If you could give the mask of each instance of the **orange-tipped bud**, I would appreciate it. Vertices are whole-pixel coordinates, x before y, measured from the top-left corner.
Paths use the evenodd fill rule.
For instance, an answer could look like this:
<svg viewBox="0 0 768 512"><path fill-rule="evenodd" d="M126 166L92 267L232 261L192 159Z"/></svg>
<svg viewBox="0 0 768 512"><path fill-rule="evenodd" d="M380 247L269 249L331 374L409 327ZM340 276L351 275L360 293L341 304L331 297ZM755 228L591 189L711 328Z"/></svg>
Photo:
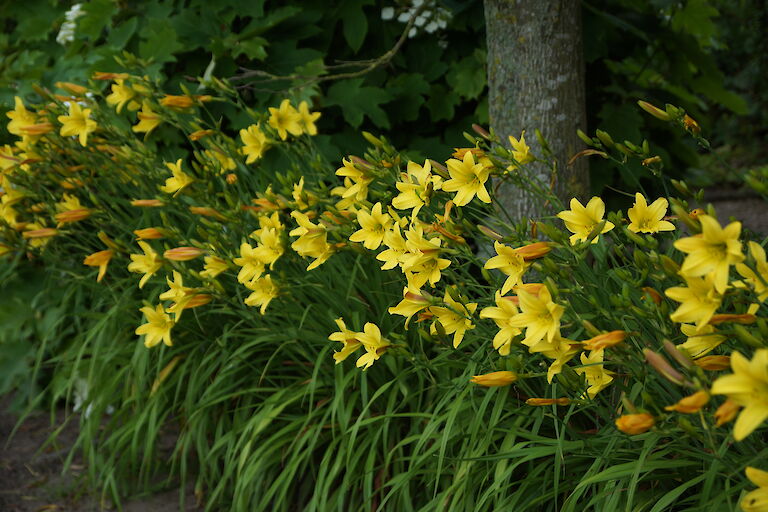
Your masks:
<svg viewBox="0 0 768 512"><path fill-rule="evenodd" d="M610 332L598 335L585 342L583 346L584 350L600 350L614 346L622 342L627 337L628 333L621 330L615 330Z"/></svg>
<svg viewBox="0 0 768 512"><path fill-rule="evenodd" d="M125 79L129 78L129 74L125 73L101 72L95 71L92 77L95 80L114 80L121 79L125 80Z"/></svg>
<svg viewBox="0 0 768 512"><path fill-rule="evenodd" d="M712 317L708 323L711 325L717 325L728 322L742 324L751 324L757 321L757 317L752 314L717 314L712 316Z"/></svg>
<svg viewBox="0 0 768 512"><path fill-rule="evenodd" d="M211 302L212 298L211 294L196 294L184 305L183 309L189 309L202 306L207 304Z"/></svg>
<svg viewBox="0 0 768 512"><path fill-rule="evenodd" d="M225 221L226 219L224 216L214 209L209 207L198 207L192 206L188 208L190 212L195 214L214 218L221 221Z"/></svg>
<svg viewBox="0 0 768 512"><path fill-rule="evenodd" d="M661 304L662 300L663 302L663 298L659 293L659 292L654 289L650 287L643 287L642 290L650 296L651 300L656 304Z"/></svg>
<svg viewBox="0 0 768 512"><path fill-rule="evenodd" d="M537 406L543 406L554 405L565 406L570 404L571 400L567 398L557 398L553 399L541 398L530 398L526 400L526 405Z"/></svg>
<svg viewBox="0 0 768 512"><path fill-rule="evenodd" d="M665 407L665 410L670 411L675 411L688 414L698 412L702 407L708 403L710 396L706 391L699 391L691 395L683 398L675 404Z"/></svg>
<svg viewBox="0 0 768 512"><path fill-rule="evenodd" d="M537 296L541 290L545 285L541 283L523 283L514 287L512 291L522 290L530 294Z"/></svg>
<svg viewBox="0 0 768 512"><path fill-rule="evenodd" d="M139 199L133 200L130 204L134 206L141 207L160 207L165 204L163 202L157 199Z"/></svg>
<svg viewBox="0 0 768 512"><path fill-rule="evenodd" d="M231 185L237 182L238 178L237 174L232 173L228 173L225 177L226 182Z"/></svg>
<svg viewBox="0 0 768 512"><path fill-rule="evenodd" d="M716 427L719 427L733 420L736 416L741 407L741 406L729 398L716 410L714 414L716 421Z"/></svg>
<svg viewBox="0 0 768 512"><path fill-rule="evenodd" d="M683 375L673 368L665 358L659 354L652 351L646 348L643 351L647 362L660 374L667 379L676 384L680 385L685 382Z"/></svg>
<svg viewBox="0 0 768 512"><path fill-rule="evenodd" d="M148 228L133 230L133 232L136 236L138 240L155 239L161 239L165 236L162 231L153 227Z"/></svg>
<svg viewBox="0 0 768 512"><path fill-rule="evenodd" d="M43 228L41 229L26 231L22 233L22 237L26 239L35 239L52 237L58 235L58 230L51 228Z"/></svg>
<svg viewBox="0 0 768 512"><path fill-rule="evenodd" d="M697 135L702 131L698 123L692 118L686 114L684 117L683 122L685 129L691 133Z"/></svg>
<svg viewBox="0 0 768 512"><path fill-rule="evenodd" d="M662 160L660 156L652 156L654 157L647 158L643 160L642 161L642 165L647 166L658 163L660 163Z"/></svg>
<svg viewBox="0 0 768 512"><path fill-rule="evenodd" d="M485 154L483 150L478 148L454 148L454 153L452 153L452 156L457 159L462 160L467 152L473 153L473 156L478 157L484 156Z"/></svg>
<svg viewBox="0 0 768 512"><path fill-rule="evenodd" d="M79 85L67 82L56 82L55 86L70 93L75 95L80 96L84 95L88 90L87 88Z"/></svg>
<svg viewBox="0 0 768 512"><path fill-rule="evenodd" d="M203 250L195 247L187 246L183 246L167 250L164 253L164 258L173 261L188 261L196 258L204 254Z"/></svg>
<svg viewBox="0 0 768 512"><path fill-rule="evenodd" d="M172 108L185 109L191 107L194 103L193 99L188 96L178 95L167 95L162 99L160 100L160 104L166 107Z"/></svg>
<svg viewBox="0 0 768 512"><path fill-rule="evenodd" d="M723 355L711 355L709 356L705 356L695 360L694 364L705 370L712 371L720 371L730 369L730 357Z"/></svg>
<svg viewBox="0 0 768 512"><path fill-rule="evenodd" d="M18 129L25 135L33 136L42 135L48 133L54 130L54 126L52 123L44 122L40 123L22 126Z"/></svg>
<svg viewBox="0 0 768 512"><path fill-rule="evenodd" d="M517 380L518 376L514 372L508 371L499 371L481 375L473 376L470 382L486 387L500 387L509 385Z"/></svg>
<svg viewBox="0 0 768 512"><path fill-rule="evenodd" d="M491 229L487 227L482 225L478 225L477 227L480 232L492 239L497 241L501 241L504 236Z"/></svg>
<svg viewBox="0 0 768 512"><path fill-rule="evenodd" d="M547 242L536 242L516 249L515 252L522 256L525 261L529 261L543 257L551 251L551 245Z"/></svg>
<svg viewBox="0 0 768 512"><path fill-rule="evenodd" d="M671 119L670 115L666 112L651 104L647 102L641 100L637 102L640 107L645 111L651 115L663 121L668 121Z"/></svg>
<svg viewBox="0 0 768 512"><path fill-rule="evenodd" d="M637 414L631 414L623 415L616 419L615 423L617 428L622 432L629 435L634 435L643 433L647 431L655 425L655 421L653 416L647 413L639 413Z"/></svg>
<svg viewBox="0 0 768 512"><path fill-rule="evenodd" d="M193 141L197 141L216 132L213 130L197 130L189 135L188 138Z"/></svg>
<svg viewBox="0 0 768 512"><path fill-rule="evenodd" d="M472 129L478 134L482 137L490 141L491 137L491 136L489 132L479 125L477 124L472 124Z"/></svg>
<svg viewBox="0 0 768 512"><path fill-rule="evenodd" d="M83 220L87 218L91 215L91 209L83 208L79 209L65 211L55 215L55 219L60 225L72 222L75 222Z"/></svg>

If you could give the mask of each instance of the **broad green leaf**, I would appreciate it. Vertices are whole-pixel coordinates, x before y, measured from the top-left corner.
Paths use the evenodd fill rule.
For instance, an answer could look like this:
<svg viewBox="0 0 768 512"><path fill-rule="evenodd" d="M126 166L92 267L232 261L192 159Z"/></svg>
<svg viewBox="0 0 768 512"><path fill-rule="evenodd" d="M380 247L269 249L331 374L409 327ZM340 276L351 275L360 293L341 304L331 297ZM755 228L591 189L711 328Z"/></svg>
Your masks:
<svg viewBox="0 0 768 512"><path fill-rule="evenodd" d="M368 22L361 3L356 2L346 2L342 8L341 15L343 27L343 33L346 40L352 50L357 53L362 45L368 29Z"/></svg>
<svg viewBox="0 0 768 512"><path fill-rule="evenodd" d="M446 80L456 93L462 97L468 99L475 99L481 94L486 84L486 74L484 65L473 56L465 58L453 64L447 75Z"/></svg>
<svg viewBox="0 0 768 512"><path fill-rule="evenodd" d="M432 121L447 120L452 119L454 115L454 108L460 101L458 95L452 91L448 90L441 84L434 84L430 89L429 97L426 104L429 111Z"/></svg>
<svg viewBox="0 0 768 512"><path fill-rule="evenodd" d="M117 4L112 0L94 0L83 4L83 10L87 13L76 21L77 28L76 33L87 37L92 40L98 39L106 26L110 23L112 18L117 10Z"/></svg>
<svg viewBox="0 0 768 512"><path fill-rule="evenodd" d="M346 121L355 128L361 125L365 116L380 127L389 128L389 121L386 113L378 106L391 100L391 95L384 89L362 85L364 80L360 78L337 82L330 87L327 93L326 104L340 106Z"/></svg>
<svg viewBox="0 0 768 512"><path fill-rule="evenodd" d="M152 59L158 63L163 63L171 61L175 61L174 53L182 49L182 45L177 41L177 35L170 22L164 19L151 19L148 25L142 29L142 40L139 46L139 54L141 58L148 59Z"/></svg>
<svg viewBox="0 0 768 512"><path fill-rule="evenodd" d="M712 6L708 0L688 0L684 8L676 12L672 19L672 28L677 31L687 33L696 38L703 47L711 46L716 43L715 38L718 33L718 29L712 19L719 17L719 12L716 8Z"/></svg>

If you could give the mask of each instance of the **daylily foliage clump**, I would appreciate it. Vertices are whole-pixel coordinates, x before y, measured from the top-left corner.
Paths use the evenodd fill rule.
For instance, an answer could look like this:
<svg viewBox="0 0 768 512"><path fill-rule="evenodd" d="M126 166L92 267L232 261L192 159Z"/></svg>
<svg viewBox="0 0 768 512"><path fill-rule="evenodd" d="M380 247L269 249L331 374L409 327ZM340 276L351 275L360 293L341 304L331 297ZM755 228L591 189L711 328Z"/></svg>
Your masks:
<svg viewBox="0 0 768 512"><path fill-rule="evenodd" d="M61 85L65 95L42 91L35 105L18 98L7 128L19 141L3 149L0 254L41 260L105 287L124 282L145 301L131 320L138 341L168 362L152 394L175 373L184 378L178 358L194 357L196 347L213 345L202 333L212 325L224 332L244 324L278 330L280 323L304 322L311 305L325 327L326 347L307 343L301 351L334 350L325 360L343 366L347 358L368 375L379 372L400 380L400 372L430 372L444 364L440 375L463 393L483 393L482 387L514 386L517 395L498 393L493 400L513 401L533 416L544 405L558 419L558 408L568 407L565 428L607 436L654 434L660 439L688 435L713 453L726 440L764 439L768 412L768 322L764 302L768 296L768 268L761 240L746 238L739 222L718 219L714 210L694 210L685 197L654 197L628 190L625 207L608 213L601 197L570 199L567 209L543 184L525 174L526 166L549 166L549 155L535 155L523 137L510 136L511 151L482 129L468 139L471 145L431 159L410 159L382 138L363 133L371 146L364 156L349 156L331 167L313 142L320 116L307 101L286 100L262 113L243 108L243 126L222 129L207 109L218 102L240 102L235 91L222 81L211 94L164 94L143 77L126 74L99 74L86 86ZM503 179L534 190L554 210L540 219L506 219L497 211L493 186ZM596 153L621 165L633 157L661 172L660 161L640 145L631 148L584 136ZM151 142L163 130L186 137L188 152L165 156ZM314 276L348 286L347 302L323 302ZM370 297L350 290L369 288L364 280L379 283ZM685 121L673 108L670 122ZM511 429L501 421L488 429ZM355 275L339 277L340 268Z"/></svg>

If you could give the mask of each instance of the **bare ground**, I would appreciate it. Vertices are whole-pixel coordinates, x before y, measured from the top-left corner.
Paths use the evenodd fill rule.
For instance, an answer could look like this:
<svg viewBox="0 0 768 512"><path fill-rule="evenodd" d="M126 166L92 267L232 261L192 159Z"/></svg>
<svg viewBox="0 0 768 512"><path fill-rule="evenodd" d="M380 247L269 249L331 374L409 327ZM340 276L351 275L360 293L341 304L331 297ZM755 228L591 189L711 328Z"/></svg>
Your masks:
<svg viewBox="0 0 768 512"><path fill-rule="evenodd" d="M117 509L111 502L102 503L99 495L89 490L82 461L77 458L67 467L63 466L77 435L77 421L71 421L62 427L64 413L57 413L54 426L48 413L36 412L27 417L11 439L11 434L18 421L18 415L9 411L10 398L0 399L0 512L34 512L53 511L92 512ZM122 510L129 512L180 512L179 490L175 489L144 498L128 500L122 503ZM194 507L195 499L190 489L185 496L185 510L199 510ZM62 428L55 442L45 446L46 441L56 428Z"/></svg>

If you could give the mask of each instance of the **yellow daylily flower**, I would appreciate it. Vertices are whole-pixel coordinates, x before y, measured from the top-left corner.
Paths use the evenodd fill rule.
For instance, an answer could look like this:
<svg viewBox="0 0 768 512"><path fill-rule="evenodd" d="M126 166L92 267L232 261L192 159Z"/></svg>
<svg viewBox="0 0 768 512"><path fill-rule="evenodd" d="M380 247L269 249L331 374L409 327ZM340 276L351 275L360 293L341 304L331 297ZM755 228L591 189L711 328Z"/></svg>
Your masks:
<svg viewBox="0 0 768 512"><path fill-rule="evenodd" d="M165 163L166 167L172 172L172 177L166 179L165 185L161 186L160 190L169 194L177 195L186 187L195 181L192 177L183 172L181 168L182 164L182 159L178 159L176 163Z"/></svg>
<svg viewBox="0 0 768 512"><path fill-rule="evenodd" d="M604 369L604 364L598 364L603 362L604 350L593 350L588 356L584 353L581 354L580 359L583 366L574 370L578 373L585 375L589 387L586 391L586 395L591 399L598 393L609 385L613 380L613 372Z"/></svg>
<svg viewBox="0 0 768 512"><path fill-rule="evenodd" d="M722 302L722 296L714 286L713 275L711 274L703 278L697 277L684 277L687 287L675 287L667 289L665 293L671 299L681 303L677 310L670 315L671 321L683 323L696 323L696 332L701 333Z"/></svg>
<svg viewBox="0 0 768 512"><path fill-rule="evenodd" d="M726 395L737 404L743 407L734 426L734 440L739 441L744 439L763 423L768 417L768 349L757 349L751 361L746 359L742 354L736 351L731 354L731 367L734 373L720 377L713 383L711 390L712 394Z"/></svg>
<svg viewBox="0 0 768 512"><path fill-rule="evenodd" d="M430 196L433 190L440 190L442 186L442 178L431 174L431 164L429 160L426 160L423 166L411 161L407 163L407 174L403 174L403 181L399 181L394 184L400 193L392 199L392 206L399 210L412 209L412 216L416 216L421 207L429 203Z"/></svg>
<svg viewBox="0 0 768 512"><path fill-rule="evenodd" d="M497 350L501 356L506 356L510 354L512 340L522 332L521 327L510 325L510 320L519 314L519 310L516 303L516 297L506 297L502 296L503 292L496 291L495 296L496 307L490 306L482 309L480 313L480 318L487 319L492 319L496 324L499 330L492 340L493 347Z"/></svg>
<svg viewBox="0 0 768 512"><path fill-rule="evenodd" d="M152 348L161 342L168 346L172 346L171 333L171 329L175 324L165 312L162 305L157 305L154 309L150 307L143 307L139 309L146 317L147 323L141 325L135 330L135 334L139 335L145 335L144 345L148 348Z"/></svg>
<svg viewBox="0 0 768 512"><path fill-rule="evenodd" d="M246 283L252 280L258 279L264 272L265 268L265 264L258 256L255 249L249 244L244 242L240 247L240 258L234 258L232 262L241 267L237 277L238 282L242 283Z"/></svg>
<svg viewBox="0 0 768 512"><path fill-rule="evenodd" d="M745 470L746 477L755 485L759 488L749 492L742 500L739 505L744 512L768 512L768 471L764 471L753 467L747 467Z"/></svg>
<svg viewBox="0 0 768 512"><path fill-rule="evenodd" d="M751 241L748 243L750 256L755 260L755 270L743 263L736 264L736 269L739 274L746 279L746 282L735 282L734 286L744 286L746 283L752 287L761 302L768 299L768 263L766 260L766 252L764 248L756 242Z"/></svg>
<svg viewBox="0 0 768 512"><path fill-rule="evenodd" d="M458 347L467 331L476 328L468 316L472 316L477 308L477 303L469 303L465 305L453 299L446 290L443 300L448 307L438 306L433 306L428 309L441 324L446 334L454 334L453 343L454 348ZM434 336L438 332L434 322L431 327L431 332Z"/></svg>
<svg viewBox="0 0 768 512"><path fill-rule="evenodd" d="M718 293L724 293L728 285L728 275L730 265L742 262L744 258L741 248L741 243L738 239L741 231L741 222L734 222L722 228L717 220L708 215L701 215L697 217L701 223L702 231L700 235L679 239L673 244L676 249L688 254L682 265L680 272L682 276L699 277L712 273L714 277L714 285Z"/></svg>
<svg viewBox="0 0 768 512"><path fill-rule="evenodd" d="M597 197L592 197L585 207L576 198L572 198L570 202L570 210L566 210L557 214L557 217L564 221L566 228L574 234L569 239L571 244L574 245L579 241L586 242L590 234L597 226L603 222L603 217L605 213L605 205L601 198ZM599 235L607 232L611 230L615 227L613 223L606 221L600 233L592 241L592 243L597 243L599 239Z"/></svg>
<svg viewBox="0 0 768 512"><path fill-rule="evenodd" d="M14 97L15 106L14 110L9 111L5 114L10 120L7 125L8 132L19 137L25 135L22 129L23 127L36 124L37 119L35 114L27 110L21 98L17 96Z"/></svg>
<svg viewBox="0 0 768 512"><path fill-rule="evenodd" d="M356 362L356 367L362 367L365 371L379 358L390 344L389 341L382 337L379 327L369 322L364 325L364 331L356 333L356 339L362 344L366 351Z"/></svg>
<svg viewBox="0 0 768 512"><path fill-rule="evenodd" d="M508 325L526 329L525 337L522 343L529 347L533 347L540 343L552 343L559 336L560 320L565 310L564 307L553 302L549 290L541 284L535 293L530 293L521 287L517 291L521 313L508 320Z"/></svg>
<svg viewBox="0 0 768 512"><path fill-rule="evenodd" d="M357 219L361 229L352 234L348 239L353 242L362 242L365 248L371 250L375 250L379 248L389 227L394 222L389 214L382 211L382 204L378 201L372 208L369 214L366 210L358 210Z"/></svg>
<svg viewBox="0 0 768 512"><path fill-rule="evenodd" d="M229 269L229 265L224 259L214 256L206 256L204 259L204 270L200 272L200 277L213 279L223 272Z"/></svg>
<svg viewBox="0 0 768 512"><path fill-rule="evenodd" d="M317 135L317 128L314 122L321 117L321 112L310 112L308 103L305 101L301 101L299 105L298 111L301 119L300 122L303 126L304 131L311 136Z"/></svg>
<svg viewBox="0 0 768 512"><path fill-rule="evenodd" d="M132 131L139 133L146 133L147 135L157 127L162 121L161 116L152 110L151 106L148 101L143 101L141 111L137 113L137 115L139 122L132 127Z"/></svg>
<svg viewBox="0 0 768 512"><path fill-rule="evenodd" d="M525 164L533 161L535 158L530 152L530 148L526 143L524 138L525 130L523 130L519 140L510 135L509 139L512 149L512 155L518 164Z"/></svg>
<svg viewBox="0 0 768 512"><path fill-rule="evenodd" d="M279 289L272 280L271 274L245 283L245 286L253 292L243 302L249 306L260 306L260 314L264 315L267 307L271 301L278 296Z"/></svg>
<svg viewBox="0 0 768 512"><path fill-rule="evenodd" d="M270 117L268 121L269 125L277 131L282 141L286 140L288 133L295 136L299 136L303 133L302 124L302 117L298 111L291 105L289 99L284 99L278 108L270 107L269 109Z"/></svg>
<svg viewBox="0 0 768 512"><path fill-rule="evenodd" d="M130 272L140 273L144 274L139 283L139 289L143 288L147 280L162 267L162 260L156 252L152 249L150 245L140 240L138 243L144 253L143 255L135 254L130 254L131 262L127 267Z"/></svg>
<svg viewBox="0 0 768 512"><path fill-rule="evenodd" d="M403 257L407 252L406 241L401 234L399 223L394 223L391 228L386 231L383 238L383 244L388 248L377 255L376 259L385 263L381 267L382 270L392 270L400 264Z"/></svg>
<svg viewBox="0 0 768 512"><path fill-rule="evenodd" d="M406 319L405 325L406 329L412 316L424 309L428 308L431 302L428 295L420 289L413 289L406 286L403 290L403 299L395 306L388 308L388 312L392 315L396 314L404 316Z"/></svg>
<svg viewBox="0 0 768 512"><path fill-rule="evenodd" d="M362 346L361 342L357 338L357 333L347 328L342 317L334 320L340 330L327 336L329 340L343 343L343 346L341 350L334 352L333 357L336 365L345 360L348 356L354 352Z"/></svg>
<svg viewBox="0 0 768 512"><path fill-rule="evenodd" d="M115 83L111 85L111 93L106 97L106 101L109 105L113 105L118 113L122 112L123 107L127 105L129 110L135 111L139 109L140 105L135 99L137 95L136 91L129 85L125 85L125 79L121 78L116 78Z"/></svg>
<svg viewBox="0 0 768 512"><path fill-rule="evenodd" d="M109 263L115 252L111 250L104 250L93 253L85 257L83 264L89 266L99 266L99 271L97 277L97 282L101 282L106 272Z"/></svg>
<svg viewBox="0 0 768 512"><path fill-rule="evenodd" d="M262 132L259 124L251 125L246 129L241 129L239 133L244 146L242 147L242 151L246 156L246 164L249 164L261 158L269 146L269 141L265 133Z"/></svg>
<svg viewBox="0 0 768 512"><path fill-rule="evenodd" d="M406 251L401 258L401 267L407 278L409 286L415 288L422 288L428 281L432 287L441 279L441 271L449 266L451 261L444 258L440 258L442 239L438 237L428 239L423 236L423 229L419 226L413 226L406 233Z"/></svg>
<svg viewBox="0 0 768 512"><path fill-rule="evenodd" d="M455 159L450 159L446 162L451 178L443 183L442 188L444 191L457 193L453 200L456 206L463 206L469 203L476 195L483 203L491 203L491 198L485 186L489 176L490 168L485 167L483 164L475 162L472 152L468 151L464 155L463 161Z"/></svg>
<svg viewBox="0 0 768 512"><path fill-rule="evenodd" d="M668 208L668 201L664 198L658 198L649 206L641 193L636 193L634 206L627 211L630 222L628 229L633 232L652 233L656 233L660 231L672 231L676 227L670 222L663 220Z"/></svg>
<svg viewBox="0 0 768 512"><path fill-rule="evenodd" d="M501 289L501 295L505 294L515 286L520 283L523 275L530 265L525 259L517 250L495 241L493 245L498 255L489 259L484 266L485 269L498 269L508 276Z"/></svg>
<svg viewBox="0 0 768 512"><path fill-rule="evenodd" d="M91 109L82 109L78 103L74 101L70 103L68 115L61 115L57 117L58 121L63 124L60 130L60 136L77 136L81 145L86 147L88 135L99 127L95 120L90 119Z"/></svg>
<svg viewBox="0 0 768 512"><path fill-rule="evenodd" d="M678 346L686 351L691 358L697 359L705 355L721 344L726 340L726 336L717 333L715 327L709 324L705 325L699 330L694 325L684 324L681 327L681 331L688 337L686 341Z"/></svg>

